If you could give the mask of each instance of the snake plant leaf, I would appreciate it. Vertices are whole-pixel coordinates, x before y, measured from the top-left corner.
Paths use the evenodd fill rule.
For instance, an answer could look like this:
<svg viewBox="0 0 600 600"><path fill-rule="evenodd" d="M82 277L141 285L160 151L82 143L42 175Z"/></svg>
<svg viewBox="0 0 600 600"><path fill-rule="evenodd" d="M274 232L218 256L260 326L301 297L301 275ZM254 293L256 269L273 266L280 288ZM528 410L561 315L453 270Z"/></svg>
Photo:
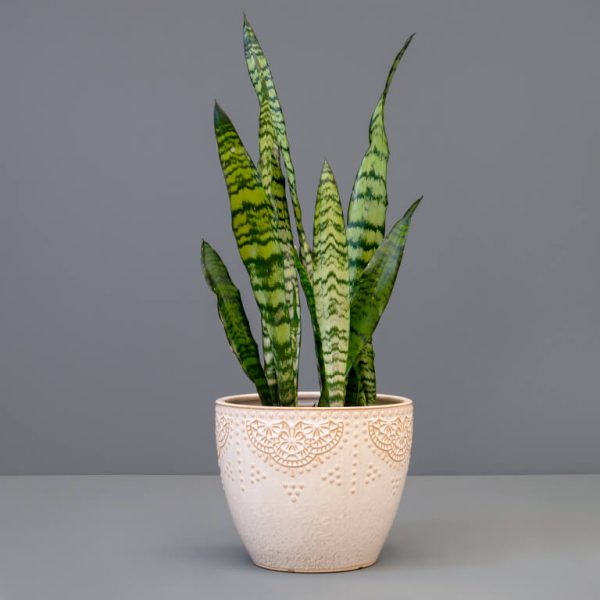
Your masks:
<svg viewBox="0 0 600 600"><path fill-rule="evenodd" d="M346 390L346 397L344 403L345 406L360 406L358 375L354 366L349 370L347 377Z"/></svg>
<svg viewBox="0 0 600 600"><path fill-rule="evenodd" d="M359 376L359 401L360 405L370 405L376 403L376 374L374 364L374 350L372 340L370 340L365 346L359 354L355 363L355 367Z"/></svg>
<svg viewBox="0 0 600 600"><path fill-rule="evenodd" d="M383 91L371 117L369 132L369 145L356 176L349 205L347 230L350 279L353 288L358 278L384 237L387 205L387 170L389 151L384 121L384 109L388 91L398 65L413 38L414 33L407 40L395 58L389 71Z"/></svg>
<svg viewBox="0 0 600 600"><path fill-rule="evenodd" d="M296 401L292 368L293 361L290 342L291 328L284 283L284 255L279 242L274 210L271 202L263 188L259 174L243 145L231 121L221 108L215 103L214 124L220 160L229 195L233 230L242 260L249 274L253 291L271 343L277 375L278 397L274 403L282 405L294 405Z"/></svg>
<svg viewBox="0 0 600 600"><path fill-rule="evenodd" d="M407 40L395 58L388 73L383 91L371 117L369 129L369 145L355 178L348 213L349 266L351 286L354 287L360 275L384 237L387 205L387 172L389 152L384 120L385 101L394 75L399 63L412 40L414 33ZM354 388L357 394L363 395L362 399L347 399L352 403L360 404L363 398L369 405L376 402L376 389L373 346L370 339L360 354L355 364L357 384Z"/></svg>
<svg viewBox="0 0 600 600"><path fill-rule="evenodd" d="M275 135L271 117L269 105L263 84L263 99L260 106L259 121L259 167L263 188L267 192L273 206L279 241L284 255L284 285L290 318L291 332L290 344L293 361L294 388L297 392L297 379L300 345L300 314L298 280L295 267L291 256L294 243L285 191L285 180L280 166L279 151L276 145ZM272 385L273 375L273 357L270 348L270 341L263 336L263 353L267 378Z"/></svg>
<svg viewBox="0 0 600 600"><path fill-rule="evenodd" d="M413 214L422 199L422 196L412 204L401 219L396 222L375 252L352 291L351 296L350 337L348 356L347 371L351 368L366 343L370 341L374 330L389 300L402 259L407 236Z"/></svg>
<svg viewBox="0 0 600 600"><path fill-rule="evenodd" d="M325 379L329 404L333 406L343 405L345 396L350 311L347 243L343 211L336 182L330 166L325 160L322 170L317 195L314 218L313 249L313 286L316 312L321 338Z"/></svg>
<svg viewBox="0 0 600 600"><path fill-rule="evenodd" d="M348 374L348 379L345 405L362 406L376 404L376 375L374 367L374 351L372 342L368 341L359 353L353 365Z"/></svg>
<svg viewBox="0 0 600 600"><path fill-rule="evenodd" d="M301 208L298 197L295 171L291 156L285 121L282 109L273 80L269 64L252 27L244 14L243 34L245 58L248 72L260 104L262 103L265 92L270 110L277 143L282 155L286 171L292 205L296 223L296 227L300 244L300 256L310 276L312 272L310 247L307 240L303 225Z"/></svg>
<svg viewBox="0 0 600 600"><path fill-rule="evenodd" d="M274 353L272 347L271 340L269 336L265 320L261 318L262 345L263 357L263 362L264 372L270 392L271 398L278 398L277 375Z"/></svg>
<svg viewBox="0 0 600 600"><path fill-rule="evenodd" d="M219 316L222 322L231 348L247 376L253 381L257 389L262 404L272 404L271 394L261 363L257 345L255 341L244 309L239 291L231 279L226 267L218 254L207 242L202 241L201 254L204 275L208 285L215 294L217 298Z"/></svg>
<svg viewBox="0 0 600 600"><path fill-rule="evenodd" d="M265 102L260 105L259 122L259 169L263 188L268 194L273 205L271 194L273 182L272 153L273 153L274 137L268 104ZM262 342L263 350L264 370L267 381L273 397L277 397L277 375L275 363L275 358L270 338L265 320L261 314L262 328Z"/></svg>
<svg viewBox="0 0 600 600"><path fill-rule="evenodd" d="M314 339L321 393L319 401L319 406L327 406L329 405L324 366L321 337L317 315L313 285L303 264L298 256L296 252L292 255L306 299L310 315Z"/></svg>
<svg viewBox="0 0 600 600"><path fill-rule="evenodd" d="M295 251L294 247L284 247L284 262L285 284L286 297L288 301L288 306L291 332L290 335L290 341L292 360L292 370L293 384L295 396L297 399L299 365L301 342L301 314L299 284L292 255Z"/></svg>

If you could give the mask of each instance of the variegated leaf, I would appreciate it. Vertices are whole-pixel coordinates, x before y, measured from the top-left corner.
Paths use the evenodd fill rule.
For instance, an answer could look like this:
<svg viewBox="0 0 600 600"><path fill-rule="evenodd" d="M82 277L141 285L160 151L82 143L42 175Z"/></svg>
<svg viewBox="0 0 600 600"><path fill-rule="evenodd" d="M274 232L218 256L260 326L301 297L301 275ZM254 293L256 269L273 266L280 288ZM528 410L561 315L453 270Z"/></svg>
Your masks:
<svg viewBox="0 0 600 600"><path fill-rule="evenodd" d="M304 266L295 252L293 258L307 302L312 324L319 378L321 390L321 395L319 401L319 406L329 406L323 357L321 335L319 329L313 285Z"/></svg>
<svg viewBox="0 0 600 600"><path fill-rule="evenodd" d="M279 240L284 254L284 284L290 317L291 333L290 343L293 360L294 387L297 393L297 379L300 345L300 314L298 280L295 267L291 255L294 251L292 234L285 190L285 180L282 173L279 158L279 153L276 142L265 86L263 84L263 93L259 116L259 167L263 188L268 194L274 209ZM263 354L265 361L265 370L269 380L269 374L272 370L268 365L272 358L270 351L270 340L266 340L263 335Z"/></svg>
<svg viewBox="0 0 600 600"><path fill-rule="evenodd" d="M350 337L347 370L351 368L366 343L370 341L374 330L389 300L402 259L406 240L412 216L422 198L420 198L412 204L403 217L396 222L381 244L376 250L352 291L351 298L351 308Z"/></svg>
<svg viewBox="0 0 600 600"><path fill-rule="evenodd" d="M400 61L413 38L414 33L408 38L400 51L396 56L388 73L384 89L371 117L369 132L369 146L356 176L352 192L348 214L348 243L350 279L352 288L384 237L387 205L387 171L389 152L384 120L385 100L395 72ZM355 365L357 382L356 393L361 393L368 405L376 401L375 369L373 358L374 354L371 340L368 340ZM348 398L351 403L361 403L361 399Z"/></svg>
<svg viewBox="0 0 600 600"><path fill-rule="evenodd" d="M278 398L273 402L282 405L294 405L296 401L292 369L293 361L290 342L291 328L284 282L284 255L279 242L274 208L263 188L259 174L243 145L231 121L219 106L215 104L214 124L220 159L229 195L233 229L241 258L249 274L253 291L271 343L277 375Z"/></svg>
<svg viewBox="0 0 600 600"><path fill-rule="evenodd" d="M345 224L337 186L330 165L325 161L322 170L315 209L313 243L313 286L316 312L321 338L325 378L329 405L343 405L345 396L349 322L350 315L349 294L348 260Z"/></svg>
<svg viewBox="0 0 600 600"><path fill-rule="evenodd" d="M372 341L368 341L358 355L352 367L348 373L345 405L354 406L362 406L376 403L376 375L374 365L374 351Z"/></svg>
<svg viewBox="0 0 600 600"><path fill-rule="evenodd" d="M264 372L271 395L272 398L278 398L278 391L277 372L275 362L275 358L265 319L261 317L262 348L263 354Z"/></svg>
<svg viewBox="0 0 600 600"><path fill-rule="evenodd" d="M201 255L204 275L207 283L217 297L219 315L222 322L231 348L247 376L255 383L262 404L272 405L271 394L261 364L257 345L255 341L244 309L239 291L231 279L227 269L217 252L208 243L203 241L201 251Z"/></svg>
<svg viewBox="0 0 600 600"><path fill-rule="evenodd" d="M372 341L368 341L358 355L353 367L356 371L358 376L358 396L357 405L366 405L375 404L376 400L376 375L374 365L374 351Z"/></svg>
<svg viewBox="0 0 600 600"><path fill-rule="evenodd" d="M369 146L356 176L349 205L347 230L350 280L352 288L356 283L357 279L384 237L387 205L387 170L389 151L384 122L384 109L388 91L394 74L401 59L413 38L412 34L395 58L389 71L384 89L372 115L369 130Z"/></svg>
<svg viewBox="0 0 600 600"><path fill-rule="evenodd" d="M302 212L298 197L295 170L292 162L285 121L281 106L273 80L270 67L254 31L244 14L244 46L245 56L248 72L260 103L262 103L263 96L266 92L277 143L283 157L300 246L300 255L310 277L312 270L310 247L307 240L302 221Z"/></svg>

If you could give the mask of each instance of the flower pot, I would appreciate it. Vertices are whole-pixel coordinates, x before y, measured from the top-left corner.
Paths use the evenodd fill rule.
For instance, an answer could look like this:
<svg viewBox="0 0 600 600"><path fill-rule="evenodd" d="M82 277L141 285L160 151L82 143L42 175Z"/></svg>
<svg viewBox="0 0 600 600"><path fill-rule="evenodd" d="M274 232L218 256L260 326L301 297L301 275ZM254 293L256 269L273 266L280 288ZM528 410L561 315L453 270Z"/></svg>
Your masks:
<svg viewBox="0 0 600 600"><path fill-rule="evenodd" d="M369 566L376 561L392 525L402 493L408 468L412 441L413 405L410 399L379 394L376 406L314 408L319 393L299 393L300 407L269 407L260 405L256 394L225 397L216 401L216 441L221 478L230 511L242 541L255 564L268 569L296 572L327 572L353 570Z"/></svg>

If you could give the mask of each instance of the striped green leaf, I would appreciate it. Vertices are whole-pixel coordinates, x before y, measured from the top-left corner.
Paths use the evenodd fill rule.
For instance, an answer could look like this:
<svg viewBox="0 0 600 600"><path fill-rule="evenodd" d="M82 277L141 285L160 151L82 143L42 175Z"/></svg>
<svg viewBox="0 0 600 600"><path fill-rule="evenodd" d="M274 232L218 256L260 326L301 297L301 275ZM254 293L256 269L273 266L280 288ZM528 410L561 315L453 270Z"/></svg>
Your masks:
<svg viewBox="0 0 600 600"><path fill-rule="evenodd" d="M360 406L359 387L357 372L353 366L349 371L347 377L346 392L346 396L344 404L346 406Z"/></svg>
<svg viewBox="0 0 600 600"><path fill-rule="evenodd" d="M353 365L348 374L345 405L354 406L363 406L376 403L376 376L374 366L374 354L372 342L367 342L364 347L359 353Z"/></svg>
<svg viewBox="0 0 600 600"><path fill-rule="evenodd" d="M372 339L365 344L365 345L358 355L348 374L349 380L355 381L355 385L348 387L345 404L352 405L367 405L376 403L376 376L374 360L374 351Z"/></svg>
<svg viewBox="0 0 600 600"><path fill-rule="evenodd" d="M271 340L267 328L266 320L261 317L262 347L263 352L264 372L270 392L272 398L278 398L277 375L274 353L272 347Z"/></svg>
<svg viewBox="0 0 600 600"><path fill-rule="evenodd" d="M349 322L350 313L347 245L344 218L337 186L330 166L325 160L322 170L317 195L314 218L313 247L313 286L316 312L321 339L325 379L329 405L343 405L345 396Z"/></svg>
<svg viewBox="0 0 600 600"><path fill-rule="evenodd" d="M356 386L356 399L347 399L347 401L360 406L375 404L376 400L376 375L374 365L374 351L372 341L368 341L359 353L351 371L355 373L357 381Z"/></svg>
<svg viewBox="0 0 600 600"><path fill-rule="evenodd" d="M259 119L259 169L263 188L268 194L272 203L271 193L273 182L273 174L272 157L274 141L274 136L270 117L269 108L267 103L263 103L260 108ZM264 371L273 397L278 397L277 386L277 373L275 363L275 358L265 319L261 314L262 328L262 339L263 349Z"/></svg>
<svg viewBox="0 0 600 600"><path fill-rule="evenodd" d="M284 284L290 319L291 333L290 343L293 360L292 372L294 377L294 387L297 393L297 380L300 345L300 313L298 280L292 256L294 249L294 244L285 190L285 181L281 168L271 116L264 85L263 86L263 99L260 106L259 123L259 167L263 188L268 194L274 210L277 232L284 256ZM272 379L272 352L270 352L270 341L263 336L263 354L265 361L265 369L268 379Z"/></svg>
<svg viewBox="0 0 600 600"><path fill-rule="evenodd" d="M318 369L319 378L321 390L321 396L319 400L319 406L329 406L322 348L322 344L317 315L313 285L304 266L295 252L293 258L306 299L311 319Z"/></svg>
<svg viewBox="0 0 600 600"><path fill-rule="evenodd" d="M219 315L224 327L228 341L243 370L255 385L262 403L270 405L272 400L269 388L261 363L257 345L255 341L244 309L239 291L231 279L227 269L218 254L207 242L202 241L201 254L204 275L207 283L217 297Z"/></svg>
<svg viewBox="0 0 600 600"><path fill-rule="evenodd" d="M348 371L355 362L360 352L371 339L374 330L389 300L402 259L406 240L412 217L422 198L419 198L412 204L403 217L396 222L381 244L376 250L351 293L351 306L350 337L347 368Z"/></svg>
<svg viewBox="0 0 600 600"><path fill-rule="evenodd" d="M291 327L284 282L284 254L279 242L274 208L263 188L259 174L243 145L231 121L219 106L215 105L214 122L220 160L229 195L233 230L240 255L249 274L253 291L271 343L277 378L278 398L273 402L282 405L292 405L296 403L291 346Z"/></svg>
<svg viewBox="0 0 600 600"><path fill-rule="evenodd" d="M297 190L295 170L292 162L285 121L281 106L273 80L270 67L254 31L244 14L244 44L245 58L249 75L261 105L265 92L270 110L277 143L282 155L286 171L291 200L293 208L300 247L300 255L310 277L312 271L310 247L305 234L302 221L302 213L298 197Z"/></svg>
<svg viewBox="0 0 600 600"><path fill-rule="evenodd" d="M298 385L299 364L301 341L301 310L300 301L299 284L293 259L294 248L292 245L291 250L287 246L284 251L284 265L286 297L288 300L288 306L290 322L290 350L292 357L292 374L295 398L297 399ZM292 275L289 275L291 269Z"/></svg>
<svg viewBox="0 0 600 600"><path fill-rule="evenodd" d="M389 71L384 88L371 117L369 132L369 145L356 176L351 196L348 214L348 245L350 280L353 287L385 235L385 228L387 204L387 172L389 152L384 120L385 101L395 72L401 59L412 40L414 34L408 38L400 51L396 56ZM347 398L353 404L362 404L363 399L368 405L376 402L376 384L372 341L368 340L354 367L357 372L351 376L356 377L357 383L348 393L362 394L362 398Z"/></svg>
<svg viewBox="0 0 600 600"><path fill-rule="evenodd" d="M387 94L397 67L412 39L411 35L395 58L389 71L384 89L372 115L369 130L369 145L356 176L349 205L347 230L350 279L353 288L358 278L384 237L387 205L387 169L389 152L384 120L384 111Z"/></svg>

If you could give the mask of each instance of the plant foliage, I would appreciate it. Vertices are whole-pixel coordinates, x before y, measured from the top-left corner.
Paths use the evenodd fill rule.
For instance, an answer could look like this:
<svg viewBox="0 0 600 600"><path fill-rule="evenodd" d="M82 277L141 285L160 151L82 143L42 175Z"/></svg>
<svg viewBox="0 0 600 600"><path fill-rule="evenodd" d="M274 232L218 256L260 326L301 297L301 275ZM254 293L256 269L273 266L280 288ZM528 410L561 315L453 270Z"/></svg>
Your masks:
<svg viewBox="0 0 600 600"><path fill-rule="evenodd" d="M217 298L218 311L231 347L247 376L254 382L262 404L293 407L298 401L298 366L300 346L300 286L304 292L310 315L321 388L319 406L368 405L376 402L376 384L372 336L391 295L401 262L412 216L422 198L417 199L386 234L388 144L384 121L385 103L393 76L413 37L409 37L392 63L384 88L372 114L369 127L369 144L356 176L345 221L337 185L330 164L324 162L318 187L313 224L313 248L309 243L304 230L295 174L284 117L269 65L252 27L244 16L244 50L247 69L258 100L259 116L258 162L254 164L228 116L215 103L214 126L220 160L229 197L232 227L239 253L248 273L261 318L262 358L252 333L240 295L219 255L207 242L203 242L201 255L205 279ZM295 247L289 204L292 210L299 248Z"/></svg>

